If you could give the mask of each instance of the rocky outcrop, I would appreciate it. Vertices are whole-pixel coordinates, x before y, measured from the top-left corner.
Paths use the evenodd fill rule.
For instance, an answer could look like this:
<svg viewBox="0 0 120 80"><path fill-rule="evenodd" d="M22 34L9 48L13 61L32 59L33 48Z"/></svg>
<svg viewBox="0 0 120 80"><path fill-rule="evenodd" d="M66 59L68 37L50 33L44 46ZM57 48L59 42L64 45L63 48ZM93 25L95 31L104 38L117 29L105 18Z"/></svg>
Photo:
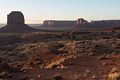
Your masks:
<svg viewBox="0 0 120 80"><path fill-rule="evenodd" d="M83 18L79 18L77 21L77 25L80 26L88 24L88 21L84 20Z"/></svg>
<svg viewBox="0 0 120 80"><path fill-rule="evenodd" d="M25 24L25 21L24 16L21 12L17 11L15 11L11 12L11 13L7 15L7 24Z"/></svg>
<svg viewBox="0 0 120 80"><path fill-rule="evenodd" d="M30 32L35 31L37 30L33 28L28 26L28 25L25 24L24 14L23 16L22 12L18 11L12 11L9 15L8 13L7 20L7 25L5 27L1 28L0 32Z"/></svg>

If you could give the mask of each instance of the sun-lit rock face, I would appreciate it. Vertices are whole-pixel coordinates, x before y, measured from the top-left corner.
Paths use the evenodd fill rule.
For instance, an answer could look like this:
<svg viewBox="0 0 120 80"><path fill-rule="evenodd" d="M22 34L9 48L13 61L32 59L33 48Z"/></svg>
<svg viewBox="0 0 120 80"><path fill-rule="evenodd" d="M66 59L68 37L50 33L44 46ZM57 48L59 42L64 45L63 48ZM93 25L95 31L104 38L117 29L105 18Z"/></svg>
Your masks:
<svg viewBox="0 0 120 80"><path fill-rule="evenodd" d="M8 13L7 20L7 24L25 24L25 21L23 13L19 11L12 11L9 15Z"/></svg>

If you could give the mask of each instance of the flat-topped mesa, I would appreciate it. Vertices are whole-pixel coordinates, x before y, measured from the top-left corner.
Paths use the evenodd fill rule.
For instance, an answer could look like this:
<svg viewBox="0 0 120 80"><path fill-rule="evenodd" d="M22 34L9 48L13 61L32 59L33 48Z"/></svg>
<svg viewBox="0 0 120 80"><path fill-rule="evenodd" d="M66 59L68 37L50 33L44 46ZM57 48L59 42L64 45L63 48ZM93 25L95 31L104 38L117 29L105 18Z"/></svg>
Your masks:
<svg viewBox="0 0 120 80"><path fill-rule="evenodd" d="M56 21L51 20L47 20L43 22L43 25L46 26L54 26L55 22Z"/></svg>
<svg viewBox="0 0 120 80"><path fill-rule="evenodd" d="M25 24L25 21L23 13L19 11L12 11L11 13L7 15L7 24Z"/></svg>
<svg viewBox="0 0 120 80"><path fill-rule="evenodd" d="M47 26L52 27L50 26L55 27L63 27L70 26L68 27L72 26L75 26L76 25L76 21L69 21L65 20L67 21L63 20L45 20L43 23L44 26Z"/></svg>
<svg viewBox="0 0 120 80"><path fill-rule="evenodd" d="M82 18L79 18L77 21L77 25L80 26L88 24L88 21Z"/></svg>
<svg viewBox="0 0 120 80"><path fill-rule="evenodd" d="M116 27L120 27L120 20L100 20L96 21L91 21L91 24L95 26L100 26L109 27L107 26Z"/></svg>
<svg viewBox="0 0 120 80"><path fill-rule="evenodd" d="M88 21L83 19L84 18L80 18L77 20L72 20L74 21L68 20L45 20L43 23L44 26L50 26L59 27L57 26L62 27L75 27L77 24L77 26L81 26L85 25L89 23Z"/></svg>

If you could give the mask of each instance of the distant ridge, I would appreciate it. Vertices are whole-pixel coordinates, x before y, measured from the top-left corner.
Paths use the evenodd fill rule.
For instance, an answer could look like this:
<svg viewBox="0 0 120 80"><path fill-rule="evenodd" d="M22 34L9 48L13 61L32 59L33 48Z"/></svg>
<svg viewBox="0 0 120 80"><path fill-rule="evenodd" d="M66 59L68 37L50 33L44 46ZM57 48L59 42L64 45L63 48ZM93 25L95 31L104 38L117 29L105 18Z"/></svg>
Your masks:
<svg viewBox="0 0 120 80"><path fill-rule="evenodd" d="M120 30L120 20L101 20L88 22L88 21L82 18L79 18L79 19L71 21L65 20L67 21L63 20L64 21L60 20L45 20L43 23L42 27L44 28L44 26L47 30L47 28L50 29L55 29L53 30L57 29L58 30L59 29L64 30L61 28L65 28L66 30L70 30L85 31L101 31L112 30L110 31L115 30Z"/></svg>

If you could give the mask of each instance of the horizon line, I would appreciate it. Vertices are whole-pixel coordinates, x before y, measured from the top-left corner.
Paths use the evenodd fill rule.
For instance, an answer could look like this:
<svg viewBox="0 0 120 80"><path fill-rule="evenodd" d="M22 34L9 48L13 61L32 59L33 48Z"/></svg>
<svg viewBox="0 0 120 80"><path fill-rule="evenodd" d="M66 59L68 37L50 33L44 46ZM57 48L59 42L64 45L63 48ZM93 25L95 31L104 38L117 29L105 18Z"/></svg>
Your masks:
<svg viewBox="0 0 120 80"><path fill-rule="evenodd" d="M25 24L43 24L44 21L47 21L47 20L50 21L50 20L53 20L53 21L76 21L76 20L79 19L78 17L77 19L63 19L63 20L62 19L46 19L39 22L35 22L33 21L33 22L32 21L29 22L29 21L26 20L25 22ZM88 22L92 22L92 21L104 21L104 20L120 20L120 19L93 19L93 20L87 20L86 18L85 20L87 20ZM0 24L7 24L7 22L3 22L4 23L0 22ZM84 18L83 18L84 19Z"/></svg>

